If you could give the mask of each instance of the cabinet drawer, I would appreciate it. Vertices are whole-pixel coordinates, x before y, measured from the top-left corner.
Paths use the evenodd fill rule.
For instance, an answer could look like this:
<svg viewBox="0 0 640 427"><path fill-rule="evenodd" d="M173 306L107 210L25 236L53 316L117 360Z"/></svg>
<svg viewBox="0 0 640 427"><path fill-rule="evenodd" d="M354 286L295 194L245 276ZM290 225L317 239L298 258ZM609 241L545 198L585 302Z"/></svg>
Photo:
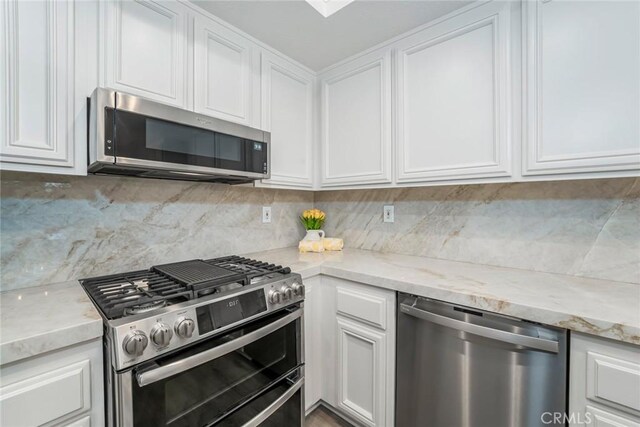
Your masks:
<svg viewBox="0 0 640 427"><path fill-rule="evenodd" d="M18 426L41 425L72 414L77 414L87 411L90 407L91 402L90 391L90 360L84 360L51 371L42 373L2 387L0 393L1 424L8 426Z"/></svg>
<svg viewBox="0 0 640 427"><path fill-rule="evenodd" d="M386 299L380 296L369 294L340 287L336 287L336 305L338 314L353 318L370 324L384 330L386 329Z"/></svg>
<svg viewBox="0 0 640 427"><path fill-rule="evenodd" d="M640 364L592 352L587 352L587 398L592 401L629 411L640 416Z"/></svg>

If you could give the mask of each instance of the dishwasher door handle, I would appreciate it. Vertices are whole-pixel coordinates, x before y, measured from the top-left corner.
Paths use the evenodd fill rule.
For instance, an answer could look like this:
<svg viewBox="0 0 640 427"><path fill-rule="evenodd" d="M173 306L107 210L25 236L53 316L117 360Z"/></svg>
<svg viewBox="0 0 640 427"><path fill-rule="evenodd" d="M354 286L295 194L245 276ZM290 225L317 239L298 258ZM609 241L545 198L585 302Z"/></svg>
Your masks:
<svg viewBox="0 0 640 427"><path fill-rule="evenodd" d="M455 329L475 335L520 346L542 351L554 353L558 353L559 349L559 344L557 341L533 337L496 329L474 324L444 316L416 308L401 302L400 309L402 313L443 326Z"/></svg>

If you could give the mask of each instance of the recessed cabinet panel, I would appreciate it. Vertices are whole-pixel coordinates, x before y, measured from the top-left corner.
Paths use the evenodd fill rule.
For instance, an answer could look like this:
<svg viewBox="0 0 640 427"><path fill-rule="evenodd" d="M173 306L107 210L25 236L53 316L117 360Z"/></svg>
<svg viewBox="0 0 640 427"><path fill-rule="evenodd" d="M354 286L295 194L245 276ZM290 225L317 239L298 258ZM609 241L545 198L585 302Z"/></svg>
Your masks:
<svg viewBox="0 0 640 427"><path fill-rule="evenodd" d="M265 183L299 187L311 187L313 183L313 128L314 76L271 54L265 52L262 56L262 118L263 128L271 132L271 178Z"/></svg>
<svg viewBox="0 0 640 427"><path fill-rule="evenodd" d="M68 415L84 412L89 409L91 404L90 371L90 361L86 360L29 378L22 381L4 386L0 390L1 424L7 426L32 425L41 425ZM33 410L36 403L38 410Z"/></svg>
<svg viewBox="0 0 640 427"><path fill-rule="evenodd" d="M195 21L195 49L194 53L195 65L195 109L199 112L251 126L252 100L252 47L249 41L209 19L198 16Z"/></svg>
<svg viewBox="0 0 640 427"><path fill-rule="evenodd" d="M0 78L2 82L0 90L0 161L5 162L70 167L74 166L73 137L73 93L74 83L73 60L74 32L72 2L43 1L23 1L9 0L0 3L0 21L3 25L0 37Z"/></svg>
<svg viewBox="0 0 640 427"><path fill-rule="evenodd" d="M632 1L574 2L553 0L524 2L526 77L524 81L525 110L523 174L536 174L631 170L640 170L640 3Z"/></svg>
<svg viewBox="0 0 640 427"><path fill-rule="evenodd" d="M338 405L342 409L365 424L370 426L383 425L384 421L385 386L383 385L385 380L385 335L367 327L338 318L337 324L338 330L337 336L338 340Z"/></svg>
<svg viewBox="0 0 640 427"><path fill-rule="evenodd" d="M181 107L187 107L186 89L187 85L187 11L179 2L159 2L147 0L119 0L103 3L106 29L103 42L106 54L104 61L104 80L105 86L117 89Z"/></svg>
<svg viewBox="0 0 640 427"><path fill-rule="evenodd" d="M322 186L330 186L361 183L365 184L391 182L391 116L390 93L391 76L390 71L390 53L368 55L334 69L322 76L322 100L321 105L322 139Z"/></svg>
<svg viewBox="0 0 640 427"><path fill-rule="evenodd" d="M421 181L476 177L508 176L510 172L509 113L509 80L508 47L509 26L508 3L486 5L428 28L400 42L397 55L398 84L398 181Z"/></svg>

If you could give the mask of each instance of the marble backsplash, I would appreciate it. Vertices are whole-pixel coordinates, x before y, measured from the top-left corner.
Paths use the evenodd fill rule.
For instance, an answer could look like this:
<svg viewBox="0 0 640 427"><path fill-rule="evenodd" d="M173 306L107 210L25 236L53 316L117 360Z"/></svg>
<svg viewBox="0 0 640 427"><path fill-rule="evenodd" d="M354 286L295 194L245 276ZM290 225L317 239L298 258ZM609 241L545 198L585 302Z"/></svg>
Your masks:
<svg viewBox="0 0 640 427"><path fill-rule="evenodd" d="M67 280L149 267L150 265L194 258L209 258L217 256L295 246L304 234L298 220L299 213L313 205L313 192L251 188L212 184L106 176L77 177L4 172L0 176L0 287L4 290L54 283ZM272 224L261 223L262 206L272 206Z"/></svg>
<svg viewBox="0 0 640 427"><path fill-rule="evenodd" d="M315 207L326 211L328 219L324 227L328 236L342 237L347 247L460 261L629 282L640 283L640 178L501 184L319 192L315 194ZM393 204L395 208L395 223L382 223L383 204Z"/></svg>
<svg viewBox="0 0 640 427"><path fill-rule="evenodd" d="M147 267L154 264L295 246L303 233L297 217L302 210L314 205L329 214L325 229L329 236L343 237L347 247L533 270L640 283L640 178L506 184L499 184L317 192L265 189L173 181L118 177L76 177L3 172L0 177L0 289L7 290ZM395 223L382 223L382 207L385 203L395 205ZM261 206L271 206L273 223L261 224Z"/></svg>

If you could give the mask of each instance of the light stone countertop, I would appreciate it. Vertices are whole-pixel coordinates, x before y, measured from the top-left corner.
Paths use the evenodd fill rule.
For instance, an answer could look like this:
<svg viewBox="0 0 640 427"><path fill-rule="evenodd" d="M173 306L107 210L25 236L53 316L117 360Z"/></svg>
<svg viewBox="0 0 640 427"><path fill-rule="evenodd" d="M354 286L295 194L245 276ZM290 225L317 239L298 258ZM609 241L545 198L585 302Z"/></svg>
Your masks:
<svg viewBox="0 0 640 427"><path fill-rule="evenodd" d="M102 336L102 318L77 281L70 281L58 284L20 289L0 293L0 364L3 365L93 339Z"/></svg>
<svg viewBox="0 0 640 427"><path fill-rule="evenodd" d="M529 320L612 339L640 345L640 285L628 283L483 265L413 256L401 255L346 248L343 252L299 253L295 247L248 254L253 258L287 266L307 278L320 274L359 282L387 289L404 292Z"/></svg>
<svg viewBox="0 0 640 427"><path fill-rule="evenodd" d="M640 345L640 285L618 282L443 260L346 248L343 252L307 253L301 255L295 247L248 254L244 256L287 266L307 278L321 274L359 282L382 288L409 293L476 308ZM76 280L58 284L0 292L0 364L5 364L93 339L102 336L102 318Z"/></svg>

